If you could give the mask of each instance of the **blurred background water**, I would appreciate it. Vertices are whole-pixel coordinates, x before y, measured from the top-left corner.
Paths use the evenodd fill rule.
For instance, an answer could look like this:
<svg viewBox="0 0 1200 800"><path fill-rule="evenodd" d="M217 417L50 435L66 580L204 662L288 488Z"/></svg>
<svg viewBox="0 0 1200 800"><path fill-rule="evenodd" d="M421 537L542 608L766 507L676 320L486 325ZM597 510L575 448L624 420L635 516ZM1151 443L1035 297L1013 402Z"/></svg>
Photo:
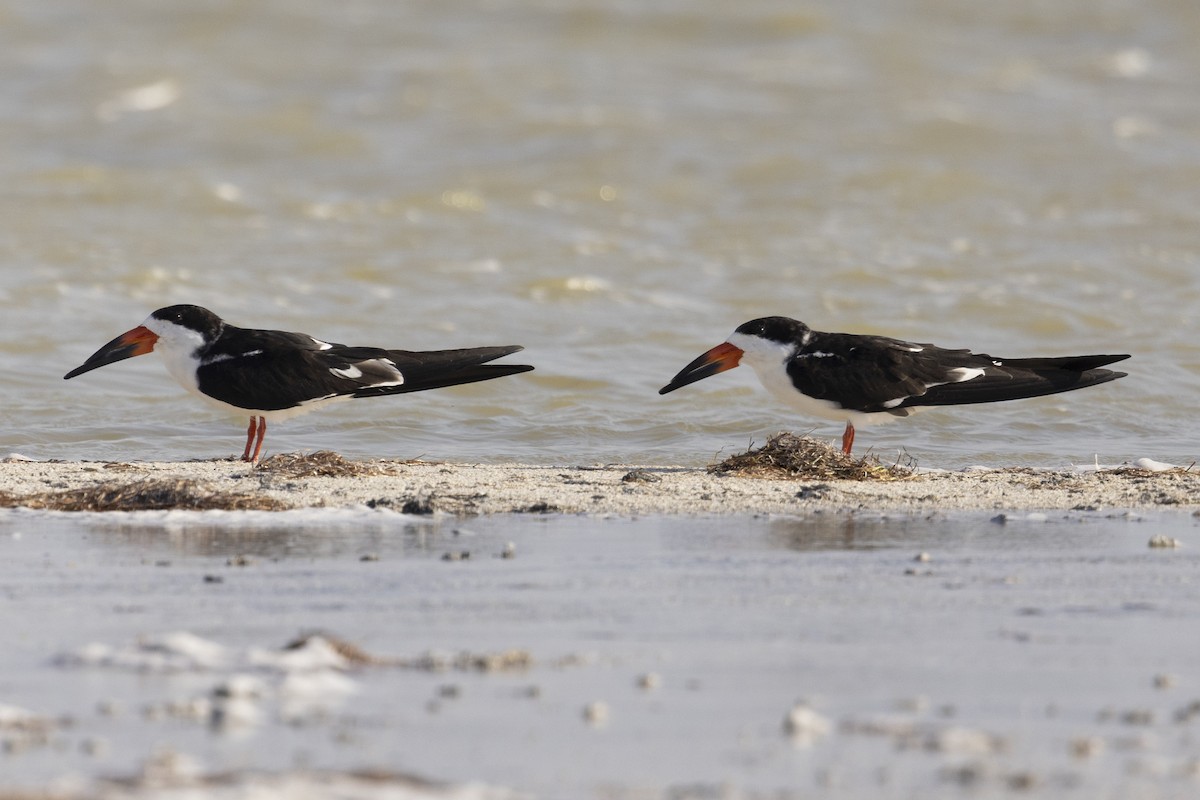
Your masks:
<svg viewBox="0 0 1200 800"><path fill-rule="evenodd" d="M244 425L184 395L151 355L64 383L60 377L104 342L171 302L201 303L237 325L301 330L337 342L418 349L520 343L537 372L477 386L345 405L272 427L268 451L334 449L347 455L573 463L605 461L701 464L783 428L835 437L840 425L796 417L770 401L748 370L736 370L663 398L654 393L681 367L750 317L785 313L825 330L880 333L1007 356L1130 351L1129 379L1092 390L1019 403L938 411L859 434L858 447L891 459L903 447L923 465L1112 463L1143 456L1189 464L1198 448L1190 423L1198 384L1200 149L1200 5L1191 0L926 0L841 2L560 0L282 2L11 0L0 5L0 275L3 450L40 458L192 459L240 453Z"/></svg>

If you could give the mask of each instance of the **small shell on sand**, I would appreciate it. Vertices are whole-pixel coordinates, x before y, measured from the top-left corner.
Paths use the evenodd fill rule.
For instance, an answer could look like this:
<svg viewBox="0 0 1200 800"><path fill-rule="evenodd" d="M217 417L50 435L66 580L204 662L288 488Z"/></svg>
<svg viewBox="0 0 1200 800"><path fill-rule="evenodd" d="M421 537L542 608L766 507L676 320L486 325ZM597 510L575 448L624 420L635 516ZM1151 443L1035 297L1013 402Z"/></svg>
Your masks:
<svg viewBox="0 0 1200 800"><path fill-rule="evenodd" d="M1100 754L1104 748L1104 744L1102 739L1098 737L1089 737L1085 736L1073 739L1070 743L1070 751L1073 756L1080 759L1085 759L1094 757Z"/></svg>
<svg viewBox="0 0 1200 800"><path fill-rule="evenodd" d="M585 706L583 710L583 716L586 722L594 727L600 727L606 725L610 718L610 709L607 703L603 701L593 701Z"/></svg>
<svg viewBox="0 0 1200 800"><path fill-rule="evenodd" d="M783 722L783 731L797 747L806 747L828 734L831 726L829 720L804 703L798 703L786 713Z"/></svg>
<svg viewBox="0 0 1200 800"><path fill-rule="evenodd" d="M1175 549L1181 547L1182 543L1179 540L1169 536L1159 534L1152 537L1148 543L1148 547L1153 548Z"/></svg>
<svg viewBox="0 0 1200 800"><path fill-rule="evenodd" d="M654 690L661 686L662 680L659 674L652 672L648 672L639 676L636 683L639 688L645 690Z"/></svg>

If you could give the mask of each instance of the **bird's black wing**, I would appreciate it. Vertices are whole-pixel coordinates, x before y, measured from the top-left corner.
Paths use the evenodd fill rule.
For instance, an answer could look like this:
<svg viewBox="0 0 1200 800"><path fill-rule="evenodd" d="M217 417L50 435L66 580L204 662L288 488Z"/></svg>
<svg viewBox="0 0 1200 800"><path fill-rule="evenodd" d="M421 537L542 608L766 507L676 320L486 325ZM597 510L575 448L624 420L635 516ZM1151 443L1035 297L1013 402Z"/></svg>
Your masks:
<svg viewBox="0 0 1200 800"><path fill-rule="evenodd" d="M1101 368L1130 356L1126 354L1010 359L882 337L818 333L787 362L787 372L794 385L806 395L837 403L844 408L865 413L881 412L904 415L919 406L974 404L1041 396L1082 388L1124 377L1125 373Z"/></svg>
<svg viewBox="0 0 1200 800"><path fill-rule="evenodd" d="M982 374L965 381L947 383L931 387L925 393L907 398L898 407L975 404L1041 396L1069 391L1108 382L1123 377L1128 373L1100 368L1105 365L1129 358L1128 354L1114 354L1043 358L1007 359L978 356L986 361Z"/></svg>
<svg viewBox="0 0 1200 800"><path fill-rule="evenodd" d="M413 351L393 350L385 351L387 358L404 377L401 385L366 385L354 392L354 396L362 397L420 391L488 380L533 370L534 366L519 364L488 364L493 360L523 350L523 346L512 345L433 351Z"/></svg>
<svg viewBox="0 0 1200 800"><path fill-rule="evenodd" d="M198 371L199 389L205 394L234 406L262 411L290 409L308 402L340 396L365 397L416 391L490 379L533 369L525 365L482 366L483 363L522 349L518 346L425 352L396 351L369 347L353 347L325 342L304 334L278 331L237 329L237 335L223 336L201 354L202 363Z"/></svg>
<svg viewBox="0 0 1200 800"><path fill-rule="evenodd" d="M818 333L786 363L786 370L794 386L808 396L836 403L844 408L865 413L892 412L908 399L926 394L930 387L953 379L952 369L977 366L987 357L976 356L965 350L946 350L933 345L912 343L886 337Z"/></svg>

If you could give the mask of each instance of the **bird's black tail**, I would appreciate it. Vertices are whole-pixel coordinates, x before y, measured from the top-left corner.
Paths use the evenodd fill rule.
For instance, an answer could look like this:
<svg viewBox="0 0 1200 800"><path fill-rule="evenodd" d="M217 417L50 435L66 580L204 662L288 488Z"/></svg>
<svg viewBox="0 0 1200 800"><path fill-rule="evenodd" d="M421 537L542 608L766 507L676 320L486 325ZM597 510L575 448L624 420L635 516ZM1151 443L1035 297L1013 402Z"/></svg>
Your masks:
<svg viewBox="0 0 1200 800"><path fill-rule="evenodd" d="M908 398L900 407L972 404L1036 397L1080 389L1125 377L1128 373L1100 368L1105 365L1129 358L1129 354L1016 359L1006 360L989 358L992 363L984 368L984 375L960 382L942 384L930 388L925 394Z"/></svg>
<svg viewBox="0 0 1200 800"><path fill-rule="evenodd" d="M503 346L434 351L412 351L394 350L388 351L388 358L394 362L404 377L404 383L399 385L368 387L354 393L353 397L371 397L420 391L488 380L533 370L534 366L515 364L494 365L486 363L524 349L522 345Z"/></svg>
<svg viewBox="0 0 1200 800"><path fill-rule="evenodd" d="M1081 373L1097 369L1122 360L1130 358L1130 354L1107 354L1097 355L1011 359L1009 360L993 359L1000 362L1003 366L1015 369L1044 370L1061 370Z"/></svg>

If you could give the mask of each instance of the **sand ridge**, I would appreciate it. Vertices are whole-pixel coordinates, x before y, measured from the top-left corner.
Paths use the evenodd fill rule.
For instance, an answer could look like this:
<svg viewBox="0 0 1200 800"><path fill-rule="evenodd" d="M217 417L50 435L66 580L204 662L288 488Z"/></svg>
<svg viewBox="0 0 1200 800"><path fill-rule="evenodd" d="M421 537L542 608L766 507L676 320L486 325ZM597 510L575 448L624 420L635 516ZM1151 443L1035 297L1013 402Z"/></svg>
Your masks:
<svg viewBox="0 0 1200 800"><path fill-rule="evenodd" d="M480 464L421 461L348 461L335 454L324 454L324 461L307 469L304 461L322 453L253 467L235 460L164 462L98 462L32 461L15 455L0 461L0 506L76 510L124 510L143 508L260 508L266 510L327 507L365 506L419 514L444 513L459 515L542 513L639 515L654 514L686 515L879 511L916 513L939 510L1011 510L1200 509L1200 471L1179 468L1159 471L1131 468L1072 471L1014 468L918 473L905 478L885 481L770 479L711 474L703 468L653 465L576 465Z"/></svg>

